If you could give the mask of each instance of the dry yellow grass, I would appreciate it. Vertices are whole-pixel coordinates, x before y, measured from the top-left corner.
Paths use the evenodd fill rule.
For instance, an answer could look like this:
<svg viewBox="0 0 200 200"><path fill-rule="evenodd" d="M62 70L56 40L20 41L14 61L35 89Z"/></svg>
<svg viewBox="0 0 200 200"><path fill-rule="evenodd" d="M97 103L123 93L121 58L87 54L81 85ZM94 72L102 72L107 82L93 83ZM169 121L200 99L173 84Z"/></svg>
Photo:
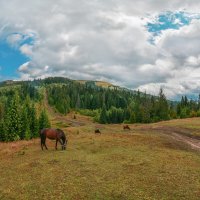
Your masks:
<svg viewBox="0 0 200 200"><path fill-rule="evenodd" d="M96 86L105 87L106 88L114 86L113 84L103 81L94 81ZM78 83L85 84L87 81L88 80L77 80Z"/></svg>
<svg viewBox="0 0 200 200"><path fill-rule="evenodd" d="M132 199L136 200L159 199L177 199L179 200L184 199L197 200L200 196L200 153L193 150L187 145L180 143L165 135L160 135L157 130L152 129L152 126L167 126L168 122L163 122L151 125L130 125L131 131L124 131L121 125L103 125L91 123L92 121L78 115L77 121L79 120L85 122L84 126L65 127L63 124L60 125L67 134L69 141L66 151L54 150L55 143L51 141L47 141L48 151L41 151L39 139L28 141L22 141L14 143L0 143L0 199L58 199L111 199ZM102 133L101 135L94 135L94 127L98 127ZM178 119L176 122L171 122L173 125L181 123ZM71 119L73 114L66 116L67 120ZM53 124L59 123L55 118ZM62 117L63 123L66 118Z"/></svg>

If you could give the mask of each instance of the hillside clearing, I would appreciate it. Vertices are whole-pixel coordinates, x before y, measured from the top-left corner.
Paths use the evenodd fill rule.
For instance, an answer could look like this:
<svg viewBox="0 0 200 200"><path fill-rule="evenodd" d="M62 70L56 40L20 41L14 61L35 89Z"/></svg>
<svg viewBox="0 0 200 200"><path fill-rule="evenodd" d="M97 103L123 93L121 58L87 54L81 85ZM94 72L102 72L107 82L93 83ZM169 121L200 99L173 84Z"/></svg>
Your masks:
<svg viewBox="0 0 200 200"><path fill-rule="evenodd" d="M199 199L200 195L200 155L198 151L192 150L190 146L164 134L159 134L160 130L156 130L155 126L160 127L167 127L163 122L151 125L130 125L131 131L123 131L121 125L105 125L95 124L88 120L87 125L72 127L66 127L61 124L60 125L67 134L69 139L68 147L66 151L54 150L55 143L51 141L47 141L48 151L41 151L39 139L28 141L22 141L11 143L4 143L0 144L0 172L1 176L0 183L0 199L87 199L163 199ZM100 128L102 135L97 135L94 134L94 127ZM196 123L195 119L190 119L190 126L193 120ZM69 119L73 116L72 114L66 117ZM77 115L77 120L82 116ZM60 121L54 121L54 125Z"/></svg>

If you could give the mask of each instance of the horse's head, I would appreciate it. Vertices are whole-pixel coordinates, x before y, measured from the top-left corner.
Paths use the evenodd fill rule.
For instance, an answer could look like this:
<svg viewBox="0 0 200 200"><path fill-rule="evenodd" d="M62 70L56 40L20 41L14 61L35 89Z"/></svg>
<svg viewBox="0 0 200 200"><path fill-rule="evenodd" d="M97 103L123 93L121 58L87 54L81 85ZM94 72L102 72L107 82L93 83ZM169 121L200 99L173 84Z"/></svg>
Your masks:
<svg viewBox="0 0 200 200"><path fill-rule="evenodd" d="M62 150L66 150L67 142L67 140L66 135L63 139Z"/></svg>
<svg viewBox="0 0 200 200"><path fill-rule="evenodd" d="M62 150L66 150L66 144L63 144L62 146Z"/></svg>

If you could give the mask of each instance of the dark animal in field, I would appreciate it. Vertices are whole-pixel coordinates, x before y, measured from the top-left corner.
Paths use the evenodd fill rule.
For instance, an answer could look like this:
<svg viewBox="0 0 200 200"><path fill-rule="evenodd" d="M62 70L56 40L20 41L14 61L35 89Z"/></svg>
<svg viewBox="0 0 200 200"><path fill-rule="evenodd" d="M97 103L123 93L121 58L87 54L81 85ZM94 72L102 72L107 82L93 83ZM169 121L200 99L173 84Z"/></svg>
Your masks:
<svg viewBox="0 0 200 200"><path fill-rule="evenodd" d="M123 128L125 130L130 130L130 127L128 125L124 125Z"/></svg>
<svg viewBox="0 0 200 200"><path fill-rule="evenodd" d="M74 114L73 119L76 119L76 115L75 116Z"/></svg>
<svg viewBox="0 0 200 200"><path fill-rule="evenodd" d="M40 130L41 145L42 151L43 149L43 145L48 151L48 149L46 145L46 138L53 140L57 140L56 141L55 149L57 150L57 143L59 142L61 144L62 148L62 150L65 150L66 148L67 143L67 139L64 132L60 129L47 128Z"/></svg>
<svg viewBox="0 0 200 200"><path fill-rule="evenodd" d="M101 134L100 130L99 129L95 129L95 134Z"/></svg>

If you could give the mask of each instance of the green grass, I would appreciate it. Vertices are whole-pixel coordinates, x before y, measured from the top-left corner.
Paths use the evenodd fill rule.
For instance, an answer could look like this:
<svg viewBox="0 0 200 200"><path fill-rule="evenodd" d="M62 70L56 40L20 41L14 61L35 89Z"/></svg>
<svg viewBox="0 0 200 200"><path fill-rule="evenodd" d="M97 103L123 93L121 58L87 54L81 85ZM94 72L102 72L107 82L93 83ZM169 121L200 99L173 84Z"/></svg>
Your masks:
<svg viewBox="0 0 200 200"><path fill-rule="evenodd" d="M169 138L160 135L147 128L142 131L133 126L131 131L123 131L121 125L109 125L101 126L102 135L94 135L94 124L89 124L88 126L63 128L68 133L69 143L66 151L54 150L54 142L48 140L49 151L41 151L38 139L30 142L20 142L4 144L0 144L0 199L18 199L22 200L29 199L99 199L114 200L119 199L148 200L167 199L171 200L175 199L179 200L184 199L192 200L199 199L200 195L200 156L199 152L192 151L189 147L178 143Z"/></svg>

